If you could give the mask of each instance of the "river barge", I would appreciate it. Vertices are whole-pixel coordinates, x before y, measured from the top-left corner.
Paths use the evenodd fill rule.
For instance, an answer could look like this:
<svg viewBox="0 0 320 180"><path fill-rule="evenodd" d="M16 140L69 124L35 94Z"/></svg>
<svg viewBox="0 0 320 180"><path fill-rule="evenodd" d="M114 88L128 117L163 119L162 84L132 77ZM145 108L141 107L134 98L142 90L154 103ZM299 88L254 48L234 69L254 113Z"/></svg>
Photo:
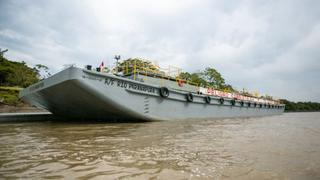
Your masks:
<svg viewBox="0 0 320 180"><path fill-rule="evenodd" d="M106 73L88 68L70 67L21 91L20 98L29 103L35 106L43 108L55 115L66 119L89 120L140 120L147 121L170 120L195 119L206 119L261 116L276 115L283 113L284 109L284 105L273 101L262 100L257 98L244 97L227 94L222 94L209 88L198 87L191 84L184 83L181 87L181 83L169 78L161 78L154 74L152 75L140 72L134 72L130 74L122 75L111 73Z"/></svg>

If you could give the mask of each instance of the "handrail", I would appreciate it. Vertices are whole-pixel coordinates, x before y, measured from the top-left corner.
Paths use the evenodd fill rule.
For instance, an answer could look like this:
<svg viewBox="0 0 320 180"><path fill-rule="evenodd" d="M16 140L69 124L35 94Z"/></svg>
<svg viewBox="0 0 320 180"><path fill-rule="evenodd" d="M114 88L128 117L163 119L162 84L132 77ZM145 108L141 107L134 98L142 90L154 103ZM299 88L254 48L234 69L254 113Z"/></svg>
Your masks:
<svg viewBox="0 0 320 180"><path fill-rule="evenodd" d="M174 77L170 76L171 72L179 72L179 70L172 70L171 68L165 69L164 68L157 70L152 69L142 66L137 65L136 61L134 61L133 66L127 62L123 66L117 67L123 69L124 75L128 75L129 73L129 69L132 68L133 75L133 79L136 80L136 74L141 72L141 71L145 73L146 76L150 76L153 75L161 78L161 80L167 79L168 80L175 80L176 82L183 81L184 83L198 87L199 87L199 84L185 79L183 79L178 76ZM160 70L169 70L167 74L163 71Z"/></svg>
<svg viewBox="0 0 320 180"><path fill-rule="evenodd" d="M147 76L151 76L158 77L161 79L160 84L163 85L164 85L163 80L175 80L177 83L182 82L193 86L200 87L200 84L181 78L178 76L175 77L171 76L171 72L179 72L179 69L177 68L174 70L173 71L170 67L166 69L162 68L158 70L148 68L148 67L138 65L136 59L133 64L133 65L128 62L127 62L122 66L118 66L117 70L118 69L121 68L124 73L124 75L126 75L130 74L129 71L132 72L133 72L133 80L136 80L138 74L142 72ZM271 101L275 103L280 103L276 100L269 100L267 101ZM266 100L268 99L256 97L253 96L253 97L259 99ZM205 86L202 88L211 88L213 87ZM242 96L249 97L249 96L242 95L238 93L235 93ZM223 90L220 92L226 92L228 91ZM167 73L164 72L167 71ZM231 93L231 92L227 92L229 93Z"/></svg>

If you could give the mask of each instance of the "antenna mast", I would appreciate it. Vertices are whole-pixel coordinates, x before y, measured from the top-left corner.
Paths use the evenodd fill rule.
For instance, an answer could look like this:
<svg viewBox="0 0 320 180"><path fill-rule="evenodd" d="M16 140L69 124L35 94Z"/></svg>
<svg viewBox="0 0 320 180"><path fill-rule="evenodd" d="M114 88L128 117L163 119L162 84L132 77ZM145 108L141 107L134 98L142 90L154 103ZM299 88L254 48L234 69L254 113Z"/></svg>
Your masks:
<svg viewBox="0 0 320 180"><path fill-rule="evenodd" d="M114 59L116 59L116 71L118 74L118 69L119 61L121 57L120 55L115 55Z"/></svg>

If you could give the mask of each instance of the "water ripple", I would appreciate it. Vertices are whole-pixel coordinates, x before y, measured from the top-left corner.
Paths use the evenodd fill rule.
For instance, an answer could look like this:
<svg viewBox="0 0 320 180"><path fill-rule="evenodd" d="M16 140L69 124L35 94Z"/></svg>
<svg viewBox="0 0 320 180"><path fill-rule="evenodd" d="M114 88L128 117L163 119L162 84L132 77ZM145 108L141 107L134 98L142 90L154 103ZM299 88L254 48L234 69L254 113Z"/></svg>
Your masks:
<svg viewBox="0 0 320 180"><path fill-rule="evenodd" d="M104 124L64 123L47 122L43 123L0 124L0 178L57 179L127 179L151 179L155 178L164 179L202 179L225 178L248 179L266 179L283 178L312 179L320 178L320 124L319 113L293 113L280 116L242 119L196 120L169 122Z"/></svg>

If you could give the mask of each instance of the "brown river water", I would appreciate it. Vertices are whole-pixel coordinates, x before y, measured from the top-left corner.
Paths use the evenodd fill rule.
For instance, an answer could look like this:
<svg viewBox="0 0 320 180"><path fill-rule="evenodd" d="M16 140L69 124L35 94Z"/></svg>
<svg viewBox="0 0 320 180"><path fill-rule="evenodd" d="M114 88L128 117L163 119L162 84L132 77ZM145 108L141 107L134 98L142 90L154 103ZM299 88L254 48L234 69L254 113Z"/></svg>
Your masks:
<svg viewBox="0 0 320 180"><path fill-rule="evenodd" d="M164 122L128 123L81 123L71 122L67 123L59 122L7 123L0 123L0 179L13 179L17 178L26 179L320 179L320 113L286 113L280 116L240 119L197 120Z"/></svg>

